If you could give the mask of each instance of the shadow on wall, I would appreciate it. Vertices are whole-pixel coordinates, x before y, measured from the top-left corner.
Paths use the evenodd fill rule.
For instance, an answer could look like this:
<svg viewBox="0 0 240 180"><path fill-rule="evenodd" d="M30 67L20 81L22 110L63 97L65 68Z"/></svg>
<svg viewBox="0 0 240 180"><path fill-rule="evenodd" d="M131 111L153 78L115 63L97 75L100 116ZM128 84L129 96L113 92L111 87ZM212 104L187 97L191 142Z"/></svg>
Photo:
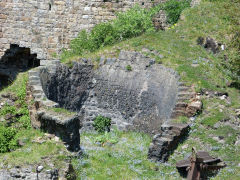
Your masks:
<svg viewBox="0 0 240 180"><path fill-rule="evenodd" d="M30 49L30 48L19 47L19 45L13 44L11 44L10 47L1 58L0 61L0 90L7 86L8 85L16 79L18 73L27 71L28 70L32 68L36 67L40 65L40 60L38 59L36 54L31 54Z"/></svg>

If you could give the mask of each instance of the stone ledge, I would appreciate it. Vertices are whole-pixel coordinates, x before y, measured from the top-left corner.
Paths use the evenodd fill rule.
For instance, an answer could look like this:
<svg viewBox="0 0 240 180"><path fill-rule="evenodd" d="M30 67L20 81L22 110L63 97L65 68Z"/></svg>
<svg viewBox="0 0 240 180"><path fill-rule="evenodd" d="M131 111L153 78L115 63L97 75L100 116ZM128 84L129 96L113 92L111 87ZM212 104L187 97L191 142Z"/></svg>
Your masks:
<svg viewBox="0 0 240 180"><path fill-rule="evenodd" d="M77 115L65 115L52 112L54 111L43 109L39 109L37 113L38 119L40 123L40 129L44 129L44 131L46 131L51 134L55 134L57 136L61 138L67 147L68 150L76 152L80 150L80 138L79 131L80 127L79 118Z"/></svg>

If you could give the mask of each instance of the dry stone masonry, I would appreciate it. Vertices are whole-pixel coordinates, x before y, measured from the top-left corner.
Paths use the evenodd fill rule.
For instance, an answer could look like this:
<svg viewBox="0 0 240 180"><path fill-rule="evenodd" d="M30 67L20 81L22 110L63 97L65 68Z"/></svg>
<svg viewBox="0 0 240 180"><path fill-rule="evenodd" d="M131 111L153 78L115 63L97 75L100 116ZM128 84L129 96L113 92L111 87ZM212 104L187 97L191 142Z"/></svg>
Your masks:
<svg viewBox="0 0 240 180"><path fill-rule="evenodd" d="M92 130L95 117L101 115L112 119L112 125L122 130L133 130L142 131L154 135L153 141L149 149L149 158L155 160L164 162L182 139L187 134L189 126L182 124L172 124L171 120L180 116L184 116L191 117L201 110L202 104L198 97L194 91L193 87L185 85L185 83L179 81L179 77L173 70L156 63L154 59L149 58L138 52L121 51L118 58L101 58L97 66L90 60L80 59L80 62L73 62L71 67L61 64L58 60L45 61L41 61L41 66L29 71L29 87L28 96L35 102L30 108L31 119L33 127L41 128L62 138L70 150L77 151L80 140L79 131L80 127L84 127L80 130ZM75 112L79 115L66 116L56 115L48 110L55 107L61 107ZM130 70L126 67L131 66Z"/></svg>
<svg viewBox="0 0 240 180"><path fill-rule="evenodd" d="M63 48L67 48L71 39L75 38L80 30L85 29L89 30L95 25L101 22L114 19L117 12L125 11L137 4L144 7L149 8L159 3L165 2L167 0L124 0L90 0L92 1L84 0L17 0L0 0L0 59L9 48L11 44L16 44L22 47L31 48L31 54L37 54L37 59L50 59L54 53L58 53ZM166 17L162 11L156 18L155 21L160 27L162 20L164 23Z"/></svg>
<svg viewBox="0 0 240 180"><path fill-rule="evenodd" d="M83 124L83 129L91 129L95 116L102 115L111 118L114 125L123 130L129 129L141 130L151 134L160 129L161 125L170 118L176 103L178 90L178 81L179 77L174 71L163 66L155 63L155 60L136 52L121 51L118 59L113 58L101 59L97 70L90 62L74 63L72 68L59 64L55 74L51 73L46 69L41 71L40 75L43 89L47 98L59 104L59 106L78 112ZM131 71L127 70L127 66L131 66Z"/></svg>
<svg viewBox="0 0 240 180"><path fill-rule="evenodd" d="M189 127L190 129L189 125L185 124L173 124L169 123L171 124L165 124L161 126L161 130L159 134L156 134L154 135L152 143L150 145L148 154L148 158L153 160L156 161L165 162L168 160L169 156L177 147L179 143L180 142L188 135Z"/></svg>

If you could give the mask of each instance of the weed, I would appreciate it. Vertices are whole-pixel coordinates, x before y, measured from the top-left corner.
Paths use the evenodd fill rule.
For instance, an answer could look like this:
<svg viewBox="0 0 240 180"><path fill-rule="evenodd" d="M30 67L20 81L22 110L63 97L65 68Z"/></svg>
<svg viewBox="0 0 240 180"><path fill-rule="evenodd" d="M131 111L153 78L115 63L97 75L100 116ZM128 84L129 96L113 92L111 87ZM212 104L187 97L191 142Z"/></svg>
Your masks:
<svg viewBox="0 0 240 180"><path fill-rule="evenodd" d="M132 71L132 69L131 65L127 65L126 68L127 71Z"/></svg>
<svg viewBox="0 0 240 180"><path fill-rule="evenodd" d="M103 134L101 134L95 138L95 141L101 143L102 146L104 146L104 144L108 143L112 144L116 144L119 140L117 136L113 136L112 133L106 132Z"/></svg>

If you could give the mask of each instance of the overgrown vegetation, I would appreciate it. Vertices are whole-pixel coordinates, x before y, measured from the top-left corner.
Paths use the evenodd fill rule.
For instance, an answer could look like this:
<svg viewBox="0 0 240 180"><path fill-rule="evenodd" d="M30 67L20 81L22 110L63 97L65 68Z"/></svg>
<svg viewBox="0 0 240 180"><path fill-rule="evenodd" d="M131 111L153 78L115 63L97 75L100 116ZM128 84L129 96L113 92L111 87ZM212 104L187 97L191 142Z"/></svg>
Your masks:
<svg viewBox="0 0 240 180"><path fill-rule="evenodd" d="M163 10L165 10L165 11L167 15L167 21L169 24L173 24L177 23L177 22L179 19L181 14L184 9L190 7L191 0L182 0L178 1L174 0L168 0L165 4Z"/></svg>
<svg viewBox="0 0 240 180"><path fill-rule="evenodd" d="M28 79L27 74L23 74L23 75L18 77L18 78L14 83L14 84L5 90L3 90L3 92L8 93L10 92L16 94L16 98L17 98L16 102L14 102L16 106L10 105L6 103L1 109L0 112L0 117L5 118L5 116L10 116L11 118L8 123L7 121L0 122L0 153L2 153L14 150L18 147L18 142L17 136L18 138L18 133L22 131L23 130L31 128L30 121L28 107L26 103L26 84ZM18 108L15 107L18 106Z"/></svg>
<svg viewBox="0 0 240 180"><path fill-rule="evenodd" d="M23 167L28 165L32 165L36 166L40 163L46 168L53 168L49 166L49 160L57 168L62 168L66 165L65 161L68 157L70 155L62 143L53 141L47 138L44 133L39 130L36 130L31 127L29 114L26 97L26 84L28 80L28 72L25 73L20 73L17 78L10 86L6 88L1 91L0 95L5 94L10 94L17 101L14 101L14 105L10 105L6 103L3 107L0 108L0 168L11 168L17 166ZM7 121L5 117L9 117ZM46 158L48 161L45 161Z"/></svg>
<svg viewBox="0 0 240 180"><path fill-rule="evenodd" d="M93 52L100 48L105 46L115 44L113 43L119 42L128 38L135 37L145 32L152 32L155 30L152 22L152 18L159 10L158 6L149 10L144 9L139 6L136 6L126 12L122 12L117 14L117 18L110 22L105 23L101 23L95 26L91 31L92 32L87 32L84 30L79 33L78 37L72 40L70 44L70 51L65 50L62 54L61 57L63 61L67 58L72 56L81 55L87 52Z"/></svg>

